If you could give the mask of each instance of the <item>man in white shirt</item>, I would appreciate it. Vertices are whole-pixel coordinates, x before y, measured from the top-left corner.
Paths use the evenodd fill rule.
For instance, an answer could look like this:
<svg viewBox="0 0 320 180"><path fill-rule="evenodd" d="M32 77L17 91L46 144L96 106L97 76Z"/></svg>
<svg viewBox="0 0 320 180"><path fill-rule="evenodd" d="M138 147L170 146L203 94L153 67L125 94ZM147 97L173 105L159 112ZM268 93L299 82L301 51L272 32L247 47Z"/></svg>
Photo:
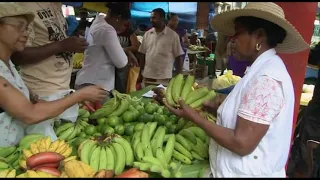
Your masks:
<svg viewBox="0 0 320 180"><path fill-rule="evenodd" d="M87 41L89 42L89 46L85 53L85 58L84 63L82 69L78 72L77 77L75 83L75 89L81 88L85 86L94 84L103 86L107 91L113 90L115 86L115 68L124 68L128 63L128 57L129 59L129 63L133 65L137 65L133 54L129 51L125 51L121 46L117 36L117 32L121 29L131 16L130 10L124 3L120 3L108 3L107 7L110 8L106 17L101 15L97 16L90 28L87 37Z"/></svg>
<svg viewBox="0 0 320 180"><path fill-rule="evenodd" d="M150 84L160 84L167 85L169 81L172 77L172 72L174 60L179 61L178 66L178 73L181 73L182 69L182 56L184 53L180 43L179 35L174 31L165 25L164 19L165 21L165 13L163 9L157 8L152 11L151 16L151 21L153 28L146 32L141 45L139 51L142 55L140 58L140 64L141 70L140 72L143 78L144 85L146 86Z"/></svg>

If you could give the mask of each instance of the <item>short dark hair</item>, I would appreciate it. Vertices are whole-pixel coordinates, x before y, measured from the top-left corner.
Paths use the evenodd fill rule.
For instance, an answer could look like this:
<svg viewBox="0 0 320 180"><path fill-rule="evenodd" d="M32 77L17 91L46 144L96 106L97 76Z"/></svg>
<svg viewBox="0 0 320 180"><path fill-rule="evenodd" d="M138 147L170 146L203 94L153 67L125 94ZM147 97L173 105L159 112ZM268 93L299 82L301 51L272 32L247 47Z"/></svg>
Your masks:
<svg viewBox="0 0 320 180"><path fill-rule="evenodd" d="M161 8L157 8L151 11L154 13L158 13L160 16L160 17L165 18L165 11Z"/></svg>
<svg viewBox="0 0 320 180"><path fill-rule="evenodd" d="M170 20L172 17L177 16L179 15L177 13L168 13L167 16L167 20Z"/></svg>
<svg viewBox="0 0 320 180"><path fill-rule="evenodd" d="M121 19L127 20L131 18L131 13L128 2L110 2L106 4L106 7L109 9L111 17L112 16L121 16Z"/></svg>
<svg viewBox="0 0 320 180"><path fill-rule="evenodd" d="M255 31L261 28L262 30L263 28L267 36L267 44L272 48L276 47L279 44L283 42L287 34L285 30L283 28L276 24L266 20L260 18L249 16L243 16L236 18L234 21L240 23L245 26L245 27L248 31L250 35L251 34Z"/></svg>

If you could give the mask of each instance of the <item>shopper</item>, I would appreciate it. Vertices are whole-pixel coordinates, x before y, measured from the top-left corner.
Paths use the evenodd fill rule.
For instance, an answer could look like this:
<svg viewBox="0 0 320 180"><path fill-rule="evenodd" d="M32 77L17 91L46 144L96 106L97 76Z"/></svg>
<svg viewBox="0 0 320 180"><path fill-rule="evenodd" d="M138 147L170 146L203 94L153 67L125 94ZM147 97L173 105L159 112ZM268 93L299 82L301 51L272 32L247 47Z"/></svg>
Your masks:
<svg viewBox="0 0 320 180"><path fill-rule="evenodd" d="M167 16L168 24L167 26L171 28L173 30L179 35L180 41L181 46L184 52L184 54L182 56L182 63L183 65L184 61L186 55L187 49L190 45L189 39L188 38L186 29L184 29L180 27L178 27L179 23L179 18L178 14L174 13L169 13ZM178 69L178 61L175 61L174 66L176 72Z"/></svg>
<svg viewBox="0 0 320 180"><path fill-rule="evenodd" d="M206 109L210 112L217 115L217 122L213 123L201 117L196 111L185 105L183 100L180 101L181 110L175 109L169 106L168 107L176 114L192 121L201 128L212 138L209 148L211 173L213 177L279 177L286 178L286 173L285 168L291 144L291 140L295 99L292 80L282 60L276 53L293 53L302 51L310 47L297 30L285 18L282 8L275 4L270 2L258 2L256 3L248 3L245 8L238 10L234 10L216 15L211 22L213 28L220 32L232 36L232 47L235 57L239 60L249 60L252 64L245 76L234 88L232 92L225 98L219 96L205 105Z"/></svg>
<svg viewBox="0 0 320 180"><path fill-rule="evenodd" d="M89 48L85 52L85 58L84 63L82 69L78 72L75 84L75 89L79 89L92 84L98 85L102 85L106 90L110 91L115 88L115 68L125 68L128 63L132 66L138 66L137 61L131 51L122 48L118 39L117 35L117 31L121 30L125 23L127 23L131 16L130 10L125 3L119 3L121 2L113 3L114 2L106 4L109 9L106 17L102 15L98 15L92 25L91 25L87 39L90 44Z"/></svg>
<svg viewBox="0 0 320 180"><path fill-rule="evenodd" d="M23 138L25 134L25 125L35 124L57 116L73 105L83 101L97 101L105 98L107 93L102 88L95 86L91 86L76 92L62 99L50 102L39 100L36 95L29 90L21 78L10 58L13 52L24 51L28 37L27 30L28 24L33 21L34 17L33 13L15 3L0 3L0 129L1 133L0 140L0 147L4 147L18 144L21 138Z"/></svg>
<svg viewBox="0 0 320 180"><path fill-rule="evenodd" d="M174 61L178 61L178 73L182 73L182 56L184 53L180 43L179 37L177 33L165 25L165 12L162 8L157 8L152 11L151 16L151 21L153 28L147 31L144 36L139 51L141 54L140 61L141 73L140 77L144 76L143 77L143 81L146 86L152 84L160 84L167 85L170 78L172 78L172 73Z"/></svg>

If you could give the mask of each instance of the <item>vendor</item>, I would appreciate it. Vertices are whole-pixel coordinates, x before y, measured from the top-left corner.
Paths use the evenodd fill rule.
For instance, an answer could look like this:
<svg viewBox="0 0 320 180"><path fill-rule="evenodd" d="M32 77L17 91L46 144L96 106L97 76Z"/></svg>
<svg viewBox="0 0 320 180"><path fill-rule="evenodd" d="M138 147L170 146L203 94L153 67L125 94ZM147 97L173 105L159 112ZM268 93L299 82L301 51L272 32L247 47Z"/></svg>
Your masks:
<svg viewBox="0 0 320 180"><path fill-rule="evenodd" d="M106 92L98 86L91 86L75 93L62 99L50 102L40 100L27 88L10 59L13 52L24 50L28 39L27 30L28 24L34 20L34 14L15 3L5 3L0 3L0 130L1 134L0 139L0 147L15 145L19 143L20 139L24 137L25 133L25 125L35 124L57 116L73 105L83 101L96 101L105 98Z"/></svg>
<svg viewBox="0 0 320 180"><path fill-rule="evenodd" d="M297 30L285 18L282 8L275 4L270 2L260 2L256 3L248 3L244 9L230 11L216 15L211 22L213 27L219 32L232 36L232 47L235 57L239 60L249 60L252 64L243 79L236 85L231 93L226 97L222 96L218 96L213 100L205 104L207 111L217 115L217 120L216 124L203 118L194 110L185 104L183 100L180 101L180 110L171 107L167 105L176 115L181 116L192 121L198 126L202 128L211 138L209 151L211 172L213 177L279 177L286 178L286 173L285 168L291 145L292 126L295 101L294 91L292 81L284 63L277 53L294 53L302 51L310 47Z"/></svg>

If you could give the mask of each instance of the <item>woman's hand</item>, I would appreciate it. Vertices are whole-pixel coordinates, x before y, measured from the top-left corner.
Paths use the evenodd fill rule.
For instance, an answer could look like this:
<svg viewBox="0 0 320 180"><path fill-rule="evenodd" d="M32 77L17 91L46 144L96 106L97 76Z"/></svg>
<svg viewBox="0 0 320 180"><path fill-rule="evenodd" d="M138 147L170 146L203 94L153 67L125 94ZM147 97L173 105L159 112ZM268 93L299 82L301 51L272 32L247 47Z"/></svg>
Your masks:
<svg viewBox="0 0 320 180"><path fill-rule="evenodd" d="M181 117L192 120L192 118L191 118L193 114L197 113L197 112L187 105L185 104L183 99L182 98L179 102L180 106L180 109L176 109L168 104L165 100L164 102L165 106L172 112L179 117Z"/></svg>
<svg viewBox="0 0 320 180"><path fill-rule="evenodd" d="M125 52L127 56L128 60L128 65L131 67L135 67L133 66L139 67L139 64L137 59L134 54L130 51L129 50L125 50Z"/></svg>
<svg viewBox="0 0 320 180"><path fill-rule="evenodd" d="M108 93L107 91L102 88L98 86L87 86L75 92L80 96L81 100L82 101L86 101L95 102L99 101L99 102L103 100L107 97Z"/></svg>
<svg viewBox="0 0 320 180"><path fill-rule="evenodd" d="M204 109L215 116L217 116L217 111L219 107L223 102L226 99L227 95L223 94L217 94L217 96L212 100L208 101L203 104Z"/></svg>

